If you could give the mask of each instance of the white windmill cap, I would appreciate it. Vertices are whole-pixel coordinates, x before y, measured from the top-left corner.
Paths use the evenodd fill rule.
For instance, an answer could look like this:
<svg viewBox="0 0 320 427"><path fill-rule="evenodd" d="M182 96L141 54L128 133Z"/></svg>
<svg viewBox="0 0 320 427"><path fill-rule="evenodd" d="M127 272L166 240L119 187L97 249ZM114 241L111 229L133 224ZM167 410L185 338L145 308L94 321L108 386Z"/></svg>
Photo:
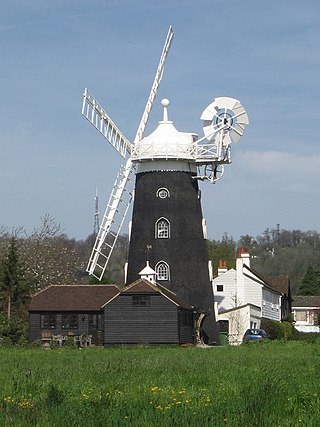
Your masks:
<svg viewBox="0 0 320 427"><path fill-rule="evenodd" d="M169 160L169 159L180 160L188 160L192 159L191 152L192 143L195 141L195 134L183 132L179 132L174 126L172 121L168 120L168 112L169 100L164 98L161 102L164 109L163 114L163 120L159 122L157 128L149 135L141 139L135 146L133 151L132 160L142 161L162 159Z"/></svg>

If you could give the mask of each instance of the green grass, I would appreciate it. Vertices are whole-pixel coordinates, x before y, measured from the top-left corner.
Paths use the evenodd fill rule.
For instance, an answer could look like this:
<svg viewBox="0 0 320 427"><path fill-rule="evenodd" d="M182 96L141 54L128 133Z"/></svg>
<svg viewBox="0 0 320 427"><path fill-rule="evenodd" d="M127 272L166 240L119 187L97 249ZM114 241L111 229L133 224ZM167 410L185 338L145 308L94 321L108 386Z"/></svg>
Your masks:
<svg viewBox="0 0 320 427"><path fill-rule="evenodd" d="M320 356L320 340L313 342L272 342L234 347L220 347L203 349L189 348L127 348L109 349L95 348L78 350L72 349L28 349L0 348L0 426L151 426L260 426L319 426L320 414L319 366Z"/></svg>

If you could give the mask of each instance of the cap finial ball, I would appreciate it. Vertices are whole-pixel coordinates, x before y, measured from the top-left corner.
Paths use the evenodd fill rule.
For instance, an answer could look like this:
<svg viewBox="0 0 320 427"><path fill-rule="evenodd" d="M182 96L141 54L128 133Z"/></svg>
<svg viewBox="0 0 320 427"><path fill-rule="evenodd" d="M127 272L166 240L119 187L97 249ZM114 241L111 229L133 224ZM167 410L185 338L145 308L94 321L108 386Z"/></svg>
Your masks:
<svg viewBox="0 0 320 427"><path fill-rule="evenodd" d="M168 107L169 103L169 100L167 99L162 99L161 103L163 107Z"/></svg>

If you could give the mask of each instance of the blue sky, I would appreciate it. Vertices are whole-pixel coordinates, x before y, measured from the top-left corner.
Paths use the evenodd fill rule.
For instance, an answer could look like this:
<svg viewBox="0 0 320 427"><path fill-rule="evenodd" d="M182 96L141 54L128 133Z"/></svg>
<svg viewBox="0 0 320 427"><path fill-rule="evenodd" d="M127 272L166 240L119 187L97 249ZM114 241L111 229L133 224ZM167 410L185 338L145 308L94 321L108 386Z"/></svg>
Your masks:
<svg viewBox="0 0 320 427"><path fill-rule="evenodd" d="M150 88L169 25L173 25L175 37L147 130L151 132L161 118L161 98L170 98L169 116L179 131L202 133L201 112L216 96L231 96L240 100L249 114L250 122L241 141L232 148L232 164L226 167L225 176L215 185L201 183L204 216L207 220L209 238L220 239L225 231L236 239L245 234L258 235L267 227L275 227L279 223L281 228L319 231L320 189L319 121L320 111L320 4L318 0L267 1L247 0L150 1L56 0L3 0L1 4L0 27L0 92L1 96L0 111L0 225L8 228L24 226L29 232L40 224L40 217L48 213L59 222L68 236L83 240L93 231L95 187L98 187L100 210L102 215L122 159L81 115L82 93L87 86L128 138L134 137Z"/></svg>

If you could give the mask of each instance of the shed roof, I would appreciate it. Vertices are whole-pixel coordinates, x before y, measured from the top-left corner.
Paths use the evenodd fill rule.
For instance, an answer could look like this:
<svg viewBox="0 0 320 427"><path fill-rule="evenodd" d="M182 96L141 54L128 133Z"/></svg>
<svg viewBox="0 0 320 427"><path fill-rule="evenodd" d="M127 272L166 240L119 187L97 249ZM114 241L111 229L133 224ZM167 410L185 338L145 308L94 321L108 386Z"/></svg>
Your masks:
<svg viewBox="0 0 320 427"><path fill-rule="evenodd" d="M35 295L33 297L30 304L29 311L99 311L103 305L120 292L119 288L114 285L53 285L41 291Z"/></svg>
<svg viewBox="0 0 320 427"><path fill-rule="evenodd" d="M167 288L162 285L158 283L152 283L145 279L140 278L127 286L122 290L121 294L148 293L159 293L172 302L176 305L183 308L191 309L191 307L178 298L176 294Z"/></svg>

